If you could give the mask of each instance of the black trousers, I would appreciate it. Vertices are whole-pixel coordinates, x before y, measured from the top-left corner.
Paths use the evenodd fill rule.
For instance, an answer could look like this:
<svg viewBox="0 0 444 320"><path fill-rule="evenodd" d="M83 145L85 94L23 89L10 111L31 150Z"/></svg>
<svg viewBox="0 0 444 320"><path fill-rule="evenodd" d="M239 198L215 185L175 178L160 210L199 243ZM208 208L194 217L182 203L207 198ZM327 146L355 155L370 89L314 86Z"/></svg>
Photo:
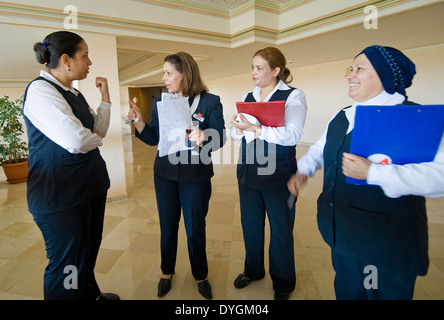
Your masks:
<svg viewBox="0 0 444 320"><path fill-rule="evenodd" d="M206 252L206 224L205 220L208 210L211 193L211 180L197 183L185 183L174 181L164 179L155 174L154 179L155 188L161 232L161 269L163 274L170 274L174 272L176 261L179 223L182 210L187 237L188 251L193 277L197 280L203 280L207 278L208 272L208 266Z"/></svg>
<svg viewBox="0 0 444 320"><path fill-rule="evenodd" d="M334 283L335 292L337 300L410 300L413 298L414 288L417 275L412 275L408 276L397 273L392 273L381 270L378 266L370 265L352 257L348 257L338 253L333 248L332 253L332 262L336 273Z"/></svg>
<svg viewBox="0 0 444 320"><path fill-rule="evenodd" d="M265 274L264 259L264 244L265 238L264 233L266 212L268 217L270 228L269 261L269 271L273 284L273 289L282 292L290 293L294 290L296 283L296 277L294 255L294 249L293 230L295 218L295 204L290 209L288 206L288 199L290 194L286 186L280 189L266 190L261 190L245 186L239 183L239 187L241 218L246 253L244 273L250 279L255 280L263 278Z"/></svg>
<svg viewBox="0 0 444 320"><path fill-rule="evenodd" d="M34 220L40 229L45 241L46 250L49 261L44 273L44 298L50 300L81 299L92 300L97 298L100 294L100 290L95 279L94 268L101 243L107 192L86 203L68 210L50 214L33 214Z"/></svg>

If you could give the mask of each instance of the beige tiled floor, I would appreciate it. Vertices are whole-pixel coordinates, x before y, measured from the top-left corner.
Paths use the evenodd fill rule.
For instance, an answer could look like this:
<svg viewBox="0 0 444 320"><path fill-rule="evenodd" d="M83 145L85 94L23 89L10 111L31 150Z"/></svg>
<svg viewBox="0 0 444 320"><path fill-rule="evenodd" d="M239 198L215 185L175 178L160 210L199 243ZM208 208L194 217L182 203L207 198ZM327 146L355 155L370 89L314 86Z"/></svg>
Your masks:
<svg viewBox="0 0 444 320"><path fill-rule="evenodd" d="M146 146L133 137L127 136L125 140L128 200L108 202L102 244L96 268L96 275L102 291L118 293L123 299L157 299L157 285L160 275L159 228L153 184L152 170L155 148ZM272 284L269 275L241 290L234 288L233 281L243 268L244 250L240 219L235 166L231 164L215 165L215 175L212 181L213 191L207 222L207 251L209 263L209 278L215 300L273 299ZM46 263L44 243L40 232L34 223L26 205L26 184L11 185L4 181L0 181L0 299L43 299L43 273ZM294 230L297 284L291 298L317 300L334 299L333 281L334 275L330 259L330 251L317 230L316 217L316 200L321 188L322 176L318 173L309 183L297 203L296 220ZM414 299L444 299L444 198L427 200L430 231L430 252L431 263L428 275L418 278ZM202 300L190 271L184 229L181 224L177 264L172 289L164 299ZM298 149L298 157L305 153L307 148L301 145Z"/></svg>

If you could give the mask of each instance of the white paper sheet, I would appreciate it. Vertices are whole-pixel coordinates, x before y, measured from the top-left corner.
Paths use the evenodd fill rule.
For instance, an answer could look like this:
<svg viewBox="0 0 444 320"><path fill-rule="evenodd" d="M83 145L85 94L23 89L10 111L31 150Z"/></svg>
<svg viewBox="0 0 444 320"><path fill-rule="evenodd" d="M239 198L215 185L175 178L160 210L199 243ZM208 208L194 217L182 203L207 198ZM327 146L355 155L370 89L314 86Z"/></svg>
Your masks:
<svg viewBox="0 0 444 320"><path fill-rule="evenodd" d="M192 122L188 100L188 99L175 94L166 93L162 93L162 100L157 103L158 116L159 122L159 143L158 148L160 157L175 153L181 150L185 150L190 149L185 146L185 139L186 129L191 126Z"/></svg>

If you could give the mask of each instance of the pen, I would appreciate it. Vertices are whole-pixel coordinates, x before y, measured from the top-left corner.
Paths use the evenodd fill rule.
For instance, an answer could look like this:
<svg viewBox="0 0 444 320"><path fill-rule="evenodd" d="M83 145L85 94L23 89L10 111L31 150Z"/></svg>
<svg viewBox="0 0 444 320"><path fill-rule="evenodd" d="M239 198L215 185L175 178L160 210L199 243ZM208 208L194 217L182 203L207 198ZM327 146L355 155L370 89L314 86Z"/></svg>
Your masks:
<svg viewBox="0 0 444 320"><path fill-rule="evenodd" d="M296 196L295 196L292 194L291 193L287 201L288 208L290 209L294 206L292 205L295 205L296 200Z"/></svg>
<svg viewBox="0 0 444 320"><path fill-rule="evenodd" d="M188 143L188 147L191 147L191 140L189 140ZM195 129L195 130L199 130L199 123L198 123Z"/></svg>
<svg viewBox="0 0 444 320"><path fill-rule="evenodd" d="M127 124L131 124L129 123L135 122L136 123L140 121L138 120L140 119L136 118L132 120L128 119L126 119L125 122Z"/></svg>

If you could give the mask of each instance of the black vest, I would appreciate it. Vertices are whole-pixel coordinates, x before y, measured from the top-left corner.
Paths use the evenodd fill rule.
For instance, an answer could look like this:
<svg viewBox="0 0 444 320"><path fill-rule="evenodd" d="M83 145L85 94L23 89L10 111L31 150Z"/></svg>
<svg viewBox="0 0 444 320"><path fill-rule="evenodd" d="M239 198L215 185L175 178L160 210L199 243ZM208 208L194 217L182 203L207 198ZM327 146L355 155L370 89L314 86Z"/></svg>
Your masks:
<svg viewBox="0 0 444 320"><path fill-rule="evenodd" d="M237 176L239 183L253 188L265 190L266 189L275 189L286 188L287 182L291 175L295 173L297 169L296 158L296 153L295 146L283 146L278 144L270 143L260 139L256 139L247 144L244 136L241 144L237 169ZM288 97L295 88L287 90L277 90L272 96L269 101L286 101ZM248 102L256 102L252 93L249 93L244 101Z"/></svg>
<svg viewBox="0 0 444 320"><path fill-rule="evenodd" d="M27 129L29 152L28 162L29 168L27 180L27 196L29 211L34 214L41 214L52 213L69 209L82 204L105 192L111 186L105 163L98 148L92 150L85 154L72 154L51 140L34 126L25 115L24 117ZM42 77L34 80L44 80L54 86L62 95L71 107L74 115L80 120L84 127L94 131L94 119L89 110L89 106L82 94L79 92L77 97L74 93L65 90L56 84ZM24 106L29 85L24 94Z"/></svg>
<svg viewBox="0 0 444 320"><path fill-rule="evenodd" d="M426 273L428 266L428 258L427 251L428 245L427 222L425 203L425 198L416 196L405 196L398 198L390 198L384 195L383 191L379 186L367 185L355 185L346 183L342 170L342 162L343 152L349 152L352 133L346 134L349 123L343 110L329 124L324 152L324 177L323 190L317 201L318 207L318 227L325 241L335 250L342 255L354 257L369 265L375 265L378 269L408 275L416 274L421 275Z"/></svg>

